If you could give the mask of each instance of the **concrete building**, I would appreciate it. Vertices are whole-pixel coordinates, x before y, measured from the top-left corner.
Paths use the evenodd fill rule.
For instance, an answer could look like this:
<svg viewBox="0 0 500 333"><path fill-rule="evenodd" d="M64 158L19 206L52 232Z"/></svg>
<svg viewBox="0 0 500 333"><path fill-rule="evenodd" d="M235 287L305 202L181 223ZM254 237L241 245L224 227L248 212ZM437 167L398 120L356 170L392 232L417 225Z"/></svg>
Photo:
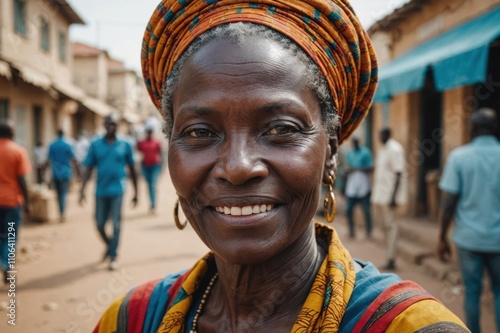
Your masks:
<svg viewBox="0 0 500 333"><path fill-rule="evenodd" d="M110 57L107 51L82 43L72 43L71 47L74 57L74 83L88 94L100 102L108 105L111 111L119 113L122 118L122 122L119 127L120 134L128 134L132 127L143 122L154 107L152 103L144 97L147 93L142 79L138 77L135 71L125 67L124 63Z"/></svg>
<svg viewBox="0 0 500 333"><path fill-rule="evenodd" d="M408 216L437 216L438 206L438 192L436 184L450 150L470 141L468 122L471 113L479 107L488 106L500 109L500 6L500 0L412 0L373 25L369 31L376 48L381 66L379 70L379 84L371 118L367 122L372 129L372 140L375 149L379 146L378 132L382 127L391 126L394 138L405 146L407 167L406 174L409 201L403 212Z"/></svg>
<svg viewBox="0 0 500 333"><path fill-rule="evenodd" d="M69 127L69 118L76 108L76 104L66 98L57 88L71 83L71 61L68 48L68 32L70 24L83 24L82 20L65 1L30 1L14 0L0 2L0 68L0 118L5 119L10 119L15 125L17 140L30 151L38 140L46 144L52 137L58 127Z"/></svg>
<svg viewBox="0 0 500 333"><path fill-rule="evenodd" d="M107 103L108 91L108 68L109 56L106 51L80 43L71 43L71 51L73 58L73 65L72 70L73 78L73 82L86 96L83 100L82 104L88 107L100 110L102 115L106 115L118 111ZM77 120L76 124L78 132L85 130L91 133L101 130L102 126L102 117L96 119L89 116L84 110L80 110L74 119Z"/></svg>
<svg viewBox="0 0 500 333"><path fill-rule="evenodd" d="M77 88L72 82L72 73L73 63L68 40L70 24L84 24L80 17L65 0L1 0L0 5L0 120L11 120L15 126L16 140L26 148L33 158L34 145L39 141L46 145L55 138L57 129L61 128L71 137L76 135L84 117L89 122L88 129L93 128L96 119L102 116L107 110L99 105L93 105L92 100L88 100L83 90Z"/></svg>
<svg viewBox="0 0 500 333"><path fill-rule="evenodd" d="M135 124L144 120L143 111L139 102L141 85L144 86L141 79L137 75L135 71L130 69L125 68L123 62L113 59L111 59L108 64L109 85L108 102L109 103L122 112L123 117L126 122L130 124Z"/></svg>

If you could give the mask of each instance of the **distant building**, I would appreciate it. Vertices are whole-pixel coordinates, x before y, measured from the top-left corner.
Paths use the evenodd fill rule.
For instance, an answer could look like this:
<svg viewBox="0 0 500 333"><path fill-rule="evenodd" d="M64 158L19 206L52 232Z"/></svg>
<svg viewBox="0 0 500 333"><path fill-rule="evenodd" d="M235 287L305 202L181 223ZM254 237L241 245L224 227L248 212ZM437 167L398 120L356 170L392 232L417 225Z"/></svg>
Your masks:
<svg viewBox="0 0 500 333"><path fill-rule="evenodd" d="M154 107L153 103L143 97L147 94L142 78L139 78L134 70L128 69L124 66L123 62L111 58L106 50L101 49L85 44L76 42L71 44L72 52L74 56L74 83L81 88L88 94L101 102L110 106L114 112L118 112L122 117L122 122L118 130L123 134L128 134L129 128L135 124L139 124L144 121L149 113Z"/></svg>
<svg viewBox="0 0 500 333"><path fill-rule="evenodd" d="M0 81L0 118L14 121L16 133L16 140L31 152L37 141L43 141L46 145L59 126L69 127L70 117L76 110L77 104L58 89L71 83L71 58L69 54L68 32L70 24L83 24L82 20L65 1L33 1L11 0L0 2Z"/></svg>
<svg viewBox="0 0 500 333"><path fill-rule="evenodd" d="M148 106L155 107L151 102L144 104L142 99L142 95L147 93L144 82L137 74L134 70L125 68L123 62L111 59L108 65L109 82L108 103L122 111L124 119L131 124L136 124L144 121L147 117Z"/></svg>
<svg viewBox="0 0 500 333"><path fill-rule="evenodd" d="M407 215L416 216L428 215L436 217L438 204L436 182L450 150L469 141L468 119L471 113L479 107L488 106L500 109L500 6L500 0L412 0L372 26L369 32L379 56L379 84L370 121L374 146L378 147L378 129L389 125L393 130L393 136L405 146L407 163L406 177L408 181L409 203L405 210Z"/></svg>
<svg viewBox="0 0 500 333"><path fill-rule="evenodd" d="M93 99L87 97L84 91L73 84L72 73L73 61L68 38L70 25L85 23L65 0L1 0L0 5L0 120L10 120L15 124L16 140L32 153L36 142L40 141L47 145L55 136L58 128L62 128L70 137L76 135L85 117L89 131L93 131L97 119L102 117L109 110L93 103Z"/></svg>

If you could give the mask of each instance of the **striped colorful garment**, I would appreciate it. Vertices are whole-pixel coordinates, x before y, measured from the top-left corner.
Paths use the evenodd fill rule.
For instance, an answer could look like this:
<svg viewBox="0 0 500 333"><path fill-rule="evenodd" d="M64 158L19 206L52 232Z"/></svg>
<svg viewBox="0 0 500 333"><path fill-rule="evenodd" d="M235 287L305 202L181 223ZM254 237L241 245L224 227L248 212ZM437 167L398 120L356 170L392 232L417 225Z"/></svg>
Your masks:
<svg viewBox="0 0 500 333"><path fill-rule="evenodd" d="M292 329L292 333L313 332L333 333L340 332L387 332L391 333L420 332L469 332L461 321L434 298L413 282L403 282L394 274L380 274L372 264L361 264L362 269L356 273L349 253L342 245L338 236L334 230L321 224L316 224L316 235L319 244L328 244L328 254L320 268L303 308ZM113 303L104 314L93 333L129 332L127 333L189 332L203 293L216 270L213 255L210 253L199 261L188 271L144 284L132 290L126 295Z"/></svg>
<svg viewBox="0 0 500 333"><path fill-rule="evenodd" d="M232 0L162 0L151 18L144 36L141 55L143 75L151 97L156 106L160 109L163 87L176 62L192 42L203 33L219 25L234 22L249 22L266 26L288 37L304 50L319 67L328 83L333 100L333 104L337 109L341 123L339 138L340 143L347 139L367 114L376 88L378 71L375 53L369 38L347 0L254 0L250 1Z"/></svg>

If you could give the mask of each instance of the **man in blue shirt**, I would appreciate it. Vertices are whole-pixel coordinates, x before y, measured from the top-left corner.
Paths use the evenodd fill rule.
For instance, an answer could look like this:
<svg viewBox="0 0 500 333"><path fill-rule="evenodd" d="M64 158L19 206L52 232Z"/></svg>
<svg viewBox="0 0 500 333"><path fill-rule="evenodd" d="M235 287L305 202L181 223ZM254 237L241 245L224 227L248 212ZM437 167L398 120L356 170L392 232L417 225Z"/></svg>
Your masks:
<svg viewBox="0 0 500 333"><path fill-rule="evenodd" d="M494 294L497 328L500 332L500 143L495 136L498 126L498 121L494 110L483 108L474 113L471 118L472 132L472 142L450 152L439 186L443 193L440 239L438 249L440 257L443 261L449 258L451 251L447 238L447 231L455 215L456 225L453 236L453 240L457 247L463 281L465 288L465 297L464 301L467 325L473 333L480 333L480 298L482 290L483 274L484 268L488 271L491 281L492 289Z"/></svg>
<svg viewBox="0 0 500 333"><path fill-rule="evenodd" d="M73 149L70 143L64 139L64 134L62 130L57 130L57 139L52 142L49 147L48 157L45 168L50 164L52 168L52 177L58 200L61 223L65 221L65 210L70 180L72 176L72 162L79 178L80 175L78 167Z"/></svg>
<svg viewBox="0 0 500 333"><path fill-rule="evenodd" d="M372 224L371 220L370 203L370 194L371 190L370 179L370 173L373 168L373 164L372 155L370 149L366 147L361 147L358 138L352 138L353 149L348 152L346 157L347 167L347 176L345 192L347 200L346 211L349 227L349 238L355 238L355 227L353 217L354 209L357 204L361 205L365 217L366 233L367 238L371 237Z"/></svg>
<svg viewBox="0 0 500 333"><path fill-rule="evenodd" d="M114 271L117 267L116 260L119 240L121 220L122 200L127 181L127 176L124 168L128 165L130 177L132 181L134 190L134 195L132 201L134 208L137 203L137 181L134 163L132 148L128 142L127 142L116 137L117 121L116 117L111 116L107 116L104 121L104 125L106 132L105 136L92 142L83 164L87 167L84 173L80 195L80 204L85 203L85 188L94 167L97 168L96 201L96 210L95 215L97 228L99 233L107 247L103 260L110 259L109 269ZM108 236L105 231L105 226L109 216L113 226L113 232L112 236Z"/></svg>

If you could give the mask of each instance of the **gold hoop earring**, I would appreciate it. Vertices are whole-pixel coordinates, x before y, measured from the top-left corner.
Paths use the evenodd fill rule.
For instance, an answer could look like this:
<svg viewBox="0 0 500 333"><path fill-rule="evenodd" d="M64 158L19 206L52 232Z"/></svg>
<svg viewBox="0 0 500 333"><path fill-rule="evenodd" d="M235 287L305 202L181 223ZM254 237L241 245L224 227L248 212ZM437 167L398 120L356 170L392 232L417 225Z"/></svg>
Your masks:
<svg viewBox="0 0 500 333"><path fill-rule="evenodd" d="M330 175L329 176L329 183L323 183L323 185L328 187L329 192L325 198L324 203L324 214L325 218L328 223L332 223L335 217L336 213L336 203L334 194L333 189L333 185L335 181L335 180L334 176Z"/></svg>
<svg viewBox="0 0 500 333"><path fill-rule="evenodd" d="M180 222L178 213L179 207L179 199L177 199L177 200L174 207L174 219L176 226L179 230L183 230L187 225L188 223L187 221L183 223Z"/></svg>

